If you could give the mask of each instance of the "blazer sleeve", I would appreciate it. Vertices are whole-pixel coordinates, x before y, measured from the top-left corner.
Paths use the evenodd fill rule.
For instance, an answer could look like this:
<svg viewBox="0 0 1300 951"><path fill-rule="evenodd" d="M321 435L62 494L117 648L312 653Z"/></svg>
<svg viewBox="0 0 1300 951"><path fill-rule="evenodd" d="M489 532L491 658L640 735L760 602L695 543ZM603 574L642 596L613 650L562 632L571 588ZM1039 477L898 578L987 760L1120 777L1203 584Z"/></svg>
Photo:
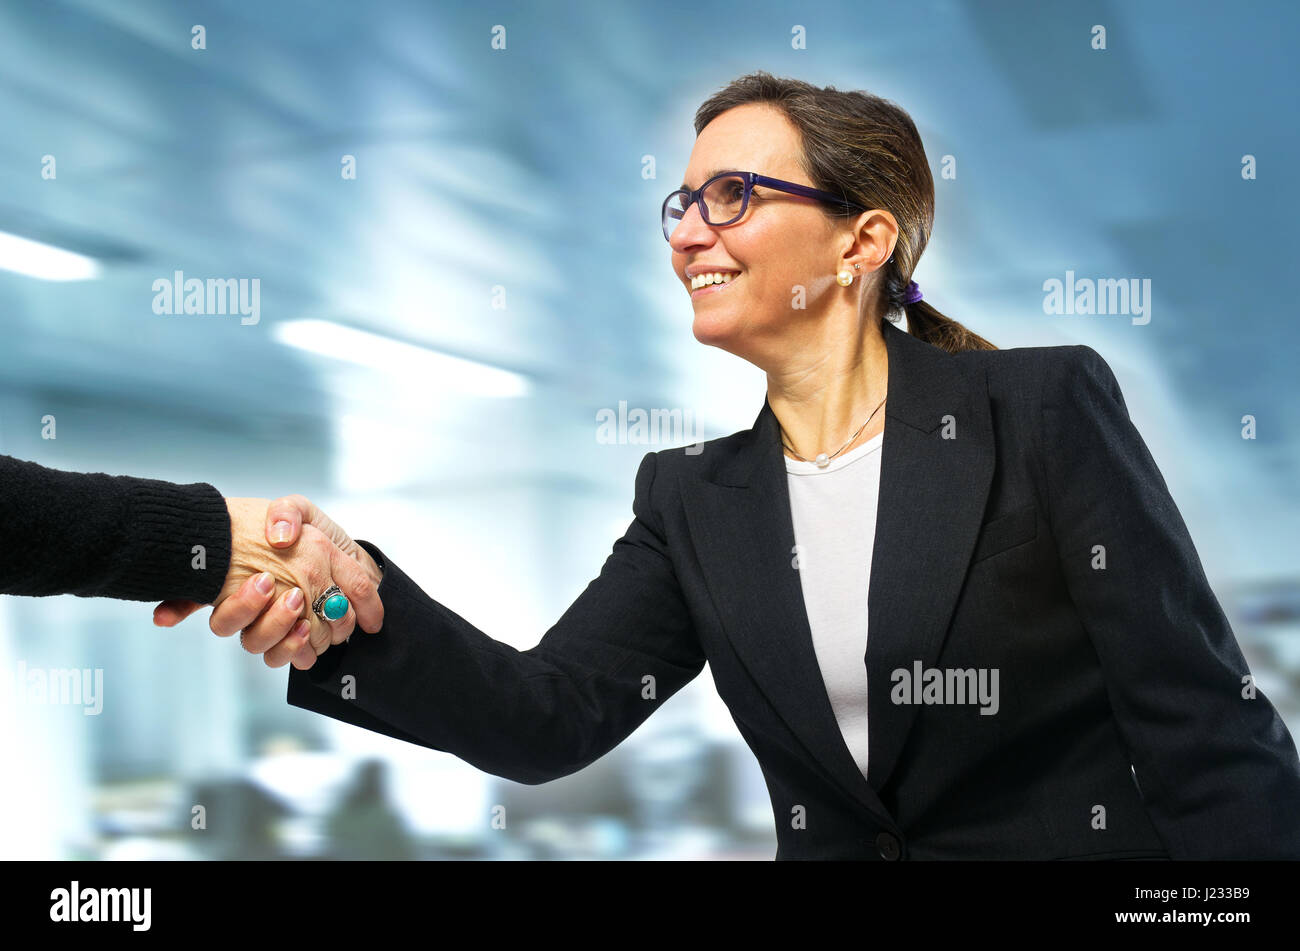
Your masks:
<svg viewBox="0 0 1300 951"><path fill-rule="evenodd" d="M1153 823L1173 859L1300 858L1300 769L1295 744L1272 704L1256 687L1252 698L1243 680L1250 672L1227 619L1208 583L1187 528L1152 457L1129 417L1118 383L1106 362L1089 346L1062 347L1044 372L1041 425L1050 522L1070 595L1100 660L1111 706ZM1104 546L1104 569L1093 547Z"/></svg>
<svg viewBox="0 0 1300 951"><path fill-rule="evenodd" d="M652 451L643 458L635 480L634 517L625 534L616 541L599 574L534 647L522 651L491 638L423 591L373 544L361 542L384 567L378 593L385 607L384 626L376 633L357 632L344 643L329 648L308 671L290 669L287 700L293 705L435 750L446 751L487 772L522 783L538 784L575 772L607 753L703 668L705 660L676 578L652 500L657 458ZM508 578L501 581L508 598Z"/></svg>

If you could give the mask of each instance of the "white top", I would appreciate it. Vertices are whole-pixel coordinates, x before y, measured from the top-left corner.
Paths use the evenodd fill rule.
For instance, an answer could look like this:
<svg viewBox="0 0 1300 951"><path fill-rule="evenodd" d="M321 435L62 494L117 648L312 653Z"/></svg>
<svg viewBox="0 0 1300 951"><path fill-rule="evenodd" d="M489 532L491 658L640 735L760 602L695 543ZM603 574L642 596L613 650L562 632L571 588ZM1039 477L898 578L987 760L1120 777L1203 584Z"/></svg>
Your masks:
<svg viewBox="0 0 1300 951"><path fill-rule="evenodd" d="M845 741L865 778L868 762L866 649L868 593L879 491L883 431L865 443L831 460L826 468L785 457L799 575L815 652L833 711Z"/></svg>

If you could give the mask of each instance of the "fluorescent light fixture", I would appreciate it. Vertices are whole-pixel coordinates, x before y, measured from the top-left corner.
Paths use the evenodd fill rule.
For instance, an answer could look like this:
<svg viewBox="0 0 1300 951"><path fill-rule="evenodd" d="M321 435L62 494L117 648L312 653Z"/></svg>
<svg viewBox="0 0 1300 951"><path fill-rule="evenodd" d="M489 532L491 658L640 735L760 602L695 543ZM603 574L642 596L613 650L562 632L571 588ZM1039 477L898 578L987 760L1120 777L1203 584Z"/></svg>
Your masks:
<svg viewBox="0 0 1300 951"><path fill-rule="evenodd" d="M407 379L428 380L474 395L490 397L516 397L526 395L530 388L528 379L523 375L494 366L326 320L306 319L275 323L272 335L280 342L305 351L371 368L388 376Z"/></svg>
<svg viewBox="0 0 1300 951"><path fill-rule="evenodd" d="M40 279L54 281L71 281L97 279L100 275L100 265L95 259L60 248L0 231L0 268Z"/></svg>

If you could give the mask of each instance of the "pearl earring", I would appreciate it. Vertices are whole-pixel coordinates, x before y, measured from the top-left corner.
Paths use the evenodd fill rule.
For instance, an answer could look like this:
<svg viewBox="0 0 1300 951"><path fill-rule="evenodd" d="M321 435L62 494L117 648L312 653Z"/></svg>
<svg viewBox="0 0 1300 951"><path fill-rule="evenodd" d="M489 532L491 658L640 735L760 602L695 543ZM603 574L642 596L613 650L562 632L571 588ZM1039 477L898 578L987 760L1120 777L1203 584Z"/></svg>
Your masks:
<svg viewBox="0 0 1300 951"><path fill-rule="evenodd" d="M854 276L852 272L846 269L842 269L837 274L837 282L842 286L849 286L852 282ZM861 267L860 263L855 263L853 268L858 269Z"/></svg>

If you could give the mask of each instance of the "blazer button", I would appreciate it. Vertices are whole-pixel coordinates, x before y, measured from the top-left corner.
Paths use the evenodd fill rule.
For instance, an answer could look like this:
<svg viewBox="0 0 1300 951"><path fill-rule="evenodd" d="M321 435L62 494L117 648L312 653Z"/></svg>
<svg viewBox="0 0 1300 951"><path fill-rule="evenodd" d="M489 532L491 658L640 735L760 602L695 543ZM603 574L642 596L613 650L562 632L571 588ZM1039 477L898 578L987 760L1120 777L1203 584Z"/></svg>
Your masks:
<svg viewBox="0 0 1300 951"><path fill-rule="evenodd" d="M888 861L898 860L901 853L900 843L896 836L888 832L880 832L875 839L875 843L882 858Z"/></svg>

